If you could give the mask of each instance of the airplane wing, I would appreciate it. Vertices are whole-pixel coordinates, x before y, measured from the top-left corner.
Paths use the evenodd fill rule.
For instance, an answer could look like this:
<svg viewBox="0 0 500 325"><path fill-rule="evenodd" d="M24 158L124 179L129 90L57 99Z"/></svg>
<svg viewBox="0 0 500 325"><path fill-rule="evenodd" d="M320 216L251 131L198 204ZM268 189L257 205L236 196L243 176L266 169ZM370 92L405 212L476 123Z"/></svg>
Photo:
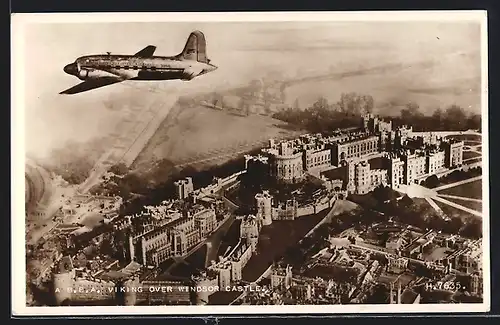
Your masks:
<svg viewBox="0 0 500 325"><path fill-rule="evenodd" d="M149 57L153 56L154 53L156 49L156 46L150 45L148 45L143 49L136 53L134 56L141 57Z"/></svg>
<svg viewBox="0 0 500 325"><path fill-rule="evenodd" d="M95 79L91 79L83 82L63 91L59 93L62 94L74 94L87 91L105 86L117 83L123 81L123 79L116 78L110 77L101 77L103 78Z"/></svg>

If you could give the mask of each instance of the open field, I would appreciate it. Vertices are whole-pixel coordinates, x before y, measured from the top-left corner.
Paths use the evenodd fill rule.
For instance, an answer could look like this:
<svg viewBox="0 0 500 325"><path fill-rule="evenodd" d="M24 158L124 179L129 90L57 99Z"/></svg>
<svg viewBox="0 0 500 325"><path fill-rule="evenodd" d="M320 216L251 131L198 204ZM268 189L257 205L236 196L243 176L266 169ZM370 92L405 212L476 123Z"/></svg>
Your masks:
<svg viewBox="0 0 500 325"><path fill-rule="evenodd" d="M472 182L453 187L439 191L440 194L444 194L460 196L478 199L482 199L482 180L477 180Z"/></svg>
<svg viewBox="0 0 500 325"><path fill-rule="evenodd" d="M266 116L254 115L246 117L235 116L223 111L218 111L203 107L188 107L182 108L177 105L164 121L136 161L133 167L140 169L149 168L155 161L167 159L177 165L187 166L192 162L198 166L202 165L206 167L222 163L234 157L233 154L238 155L264 145L270 138L288 137L299 133L279 127L286 124ZM221 157L216 159L208 160L214 157Z"/></svg>

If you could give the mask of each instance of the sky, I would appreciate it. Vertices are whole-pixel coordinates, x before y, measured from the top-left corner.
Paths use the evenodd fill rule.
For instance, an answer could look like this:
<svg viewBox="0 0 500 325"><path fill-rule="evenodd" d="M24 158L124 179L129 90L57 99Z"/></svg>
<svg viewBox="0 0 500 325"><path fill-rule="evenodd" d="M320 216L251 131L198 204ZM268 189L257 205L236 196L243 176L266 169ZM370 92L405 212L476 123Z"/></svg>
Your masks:
<svg viewBox="0 0 500 325"><path fill-rule="evenodd" d="M378 77L420 89L443 87L469 80L480 81L480 23L462 22L402 22L218 22L84 23L38 23L25 26L24 42L26 153L34 157L47 157L53 149L64 146L69 140L81 143L110 134L118 121L123 118L129 105L147 106L162 97L231 88L268 75L275 77L293 77L330 71L346 72L364 68L400 63L410 68L397 71L388 71ZM59 95L59 92L81 82L76 77L65 74L62 68L80 56L110 52L116 54L132 54L150 44L157 46L156 55L175 55L181 51L190 32L196 29L203 31L207 41L207 55L218 70L190 81L135 82L130 81L71 96ZM370 90L374 81L360 77L351 82L341 83L355 92L357 88ZM335 85L320 87L304 85L300 90L304 94L315 90L315 95L326 95ZM431 61L431 68L419 65ZM468 101L464 106L474 109Z"/></svg>

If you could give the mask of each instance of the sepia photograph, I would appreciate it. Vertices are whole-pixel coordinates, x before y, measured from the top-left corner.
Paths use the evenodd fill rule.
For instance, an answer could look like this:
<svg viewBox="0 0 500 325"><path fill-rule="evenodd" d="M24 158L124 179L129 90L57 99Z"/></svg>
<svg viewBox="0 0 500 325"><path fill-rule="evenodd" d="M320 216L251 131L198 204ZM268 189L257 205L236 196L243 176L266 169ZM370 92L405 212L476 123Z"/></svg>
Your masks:
<svg viewBox="0 0 500 325"><path fill-rule="evenodd" d="M190 13L12 14L12 23L12 279L13 315L233 314L485 312L490 310L487 64L487 13L479 11Z"/></svg>

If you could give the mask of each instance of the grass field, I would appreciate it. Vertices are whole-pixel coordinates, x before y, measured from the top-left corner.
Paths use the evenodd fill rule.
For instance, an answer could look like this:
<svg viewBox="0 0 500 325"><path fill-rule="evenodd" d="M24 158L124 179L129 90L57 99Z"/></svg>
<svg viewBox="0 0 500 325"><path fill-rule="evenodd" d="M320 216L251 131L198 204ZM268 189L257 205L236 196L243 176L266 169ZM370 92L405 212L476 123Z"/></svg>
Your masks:
<svg viewBox="0 0 500 325"><path fill-rule="evenodd" d="M449 197L443 197L443 199L445 199L468 208L473 209L479 212L482 212L482 204L481 202L469 201L457 199L447 198Z"/></svg>
<svg viewBox="0 0 500 325"><path fill-rule="evenodd" d="M463 157L464 161L466 159L472 158L481 157L481 154L477 153L478 152L468 151L464 151L463 153Z"/></svg>
<svg viewBox="0 0 500 325"><path fill-rule="evenodd" d="M439 193L444 194L460 196L474 198L478 199L482 199L482 180L477 180L472 182L464 184L454 187L446 189L439 191Z"/></svg>
<svg viewBox="0 0 500 325"><path fill-rule="evenodd" d="M475 141L477 140L471 141L464 141L464 145L467 146L472 146L482 144L482 142L480 138L479 140Z"/></svg>
<svg viewBox="0 0 500 325"><path fill-rule="evenodd" d="M473 144L479 144L476 142L480 142L482 141L482 137L478 135L470 134L464 134L460 135L455 135L447 136L446 138L450 139L454 139L466 142L469 141Z"/></svg>
<svg viewBox="0 0 500 325"><path fill-rule="evenodd" d="M470 164L482 161L482 157L477 157L479 158L473 158L467 161L467 162L465 163Z"/></svg>

